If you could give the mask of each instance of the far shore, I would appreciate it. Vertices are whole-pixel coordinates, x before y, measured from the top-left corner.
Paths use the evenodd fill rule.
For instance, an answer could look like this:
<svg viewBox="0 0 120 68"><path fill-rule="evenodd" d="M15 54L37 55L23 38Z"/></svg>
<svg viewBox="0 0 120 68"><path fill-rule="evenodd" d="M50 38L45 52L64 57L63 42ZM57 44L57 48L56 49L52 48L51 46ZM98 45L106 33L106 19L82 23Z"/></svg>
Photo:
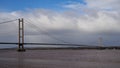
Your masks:
<svg viewBox="0 0 120 68"><path fill-rule="evenodd" d="M107 49L112 50L113 49L120 50L120 46L112 46L110 47L33 47L29 48L31 47L28 48L28 47L24 49L29 50L103 50ZM1 48L0 50L17 50L17 48Z"/></svg>

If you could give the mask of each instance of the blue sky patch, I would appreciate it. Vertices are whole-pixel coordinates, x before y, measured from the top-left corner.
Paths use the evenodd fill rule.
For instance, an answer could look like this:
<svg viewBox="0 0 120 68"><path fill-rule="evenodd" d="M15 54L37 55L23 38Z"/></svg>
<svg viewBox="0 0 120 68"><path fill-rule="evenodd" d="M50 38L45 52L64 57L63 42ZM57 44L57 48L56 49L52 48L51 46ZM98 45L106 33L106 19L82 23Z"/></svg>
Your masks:
<svg viewBox="0 0 120 68"><path fill-rule="evenodd" d="M11 11L22 10L29 9L33 9L40 8L44 9L57 10L63 10L65 9L61 6L64 4L66 4L72 2L70 3L74 2L72 3L76 2L80 3L85 4L84 0L0 0L0 9Z"/></svg>

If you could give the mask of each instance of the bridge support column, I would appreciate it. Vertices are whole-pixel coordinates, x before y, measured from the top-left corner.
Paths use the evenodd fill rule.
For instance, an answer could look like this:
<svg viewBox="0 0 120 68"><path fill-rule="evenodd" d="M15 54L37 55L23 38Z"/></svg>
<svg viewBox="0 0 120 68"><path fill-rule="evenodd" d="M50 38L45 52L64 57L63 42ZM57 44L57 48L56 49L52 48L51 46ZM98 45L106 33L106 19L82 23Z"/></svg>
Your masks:
<svg viewBox="0 0 120 68"><path fill-rule="evenodd" d="M99 40L99 46L103 47L104 46L103 43L103 38L101 37L100 36L98 42Z"/></svg>
<svg viewBox="0 0 120 68"><path fill-rule="evenodd" d="M18 52L24 52L25 51L24 46L24 24L23 17L22 19L18 19L19 23L18 24L19 31L18 32Z"/></svg>

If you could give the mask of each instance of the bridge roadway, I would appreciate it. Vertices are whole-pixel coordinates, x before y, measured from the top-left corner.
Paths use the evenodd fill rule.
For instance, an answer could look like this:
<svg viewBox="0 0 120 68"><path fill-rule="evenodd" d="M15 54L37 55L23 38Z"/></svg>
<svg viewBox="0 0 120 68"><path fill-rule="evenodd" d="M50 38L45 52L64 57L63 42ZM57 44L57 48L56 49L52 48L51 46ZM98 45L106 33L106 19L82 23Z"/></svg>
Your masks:
<svg viewBox="0 0 120 68"><path fill-rule="evenodd" d="M91 45L87 45L73 44L67 44L63 43L65 44L52 43L24 43L24 45L47 45L52 46L50 45L63 46L68 46L72 47L70 46L74 47L78 47L78 49L120 49L120 46L103 46ZM18 43L10 42L0 42L0 44L5 44L14 45L18 45Z"/></svg>
<svg viewBox="0 0 120 68"><path fill-rule="evenodd" d="M67 44L63 43L65 44L53 43L24 43L24 45L64 45L69 46L67 45L72 46L89 46L91 45L86 45L74 44ZM0 44L9 44L18 45L18 43L12 42L0 42Z"/></svg>

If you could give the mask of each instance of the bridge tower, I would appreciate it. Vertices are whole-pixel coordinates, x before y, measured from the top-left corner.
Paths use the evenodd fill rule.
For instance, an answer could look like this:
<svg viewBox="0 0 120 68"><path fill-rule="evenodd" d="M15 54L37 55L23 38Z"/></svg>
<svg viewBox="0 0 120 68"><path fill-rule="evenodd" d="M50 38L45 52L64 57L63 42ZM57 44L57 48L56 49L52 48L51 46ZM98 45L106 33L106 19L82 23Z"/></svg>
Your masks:
<svg viewBox="0 0 120 68"><path fill-rule="evenodd" d="M18 33L18 52L24 52L25 51L24 46L24 22L23 18L19 19L18 20L18 30L19 28Z"/></svg>
<svg viewBox="0 0 120 68"><path fill-rule="evenodd" d="M99 40L99 46L103 47L104 46L103 43L103 38L101 37L100 36L98 42Z"/></svg>

